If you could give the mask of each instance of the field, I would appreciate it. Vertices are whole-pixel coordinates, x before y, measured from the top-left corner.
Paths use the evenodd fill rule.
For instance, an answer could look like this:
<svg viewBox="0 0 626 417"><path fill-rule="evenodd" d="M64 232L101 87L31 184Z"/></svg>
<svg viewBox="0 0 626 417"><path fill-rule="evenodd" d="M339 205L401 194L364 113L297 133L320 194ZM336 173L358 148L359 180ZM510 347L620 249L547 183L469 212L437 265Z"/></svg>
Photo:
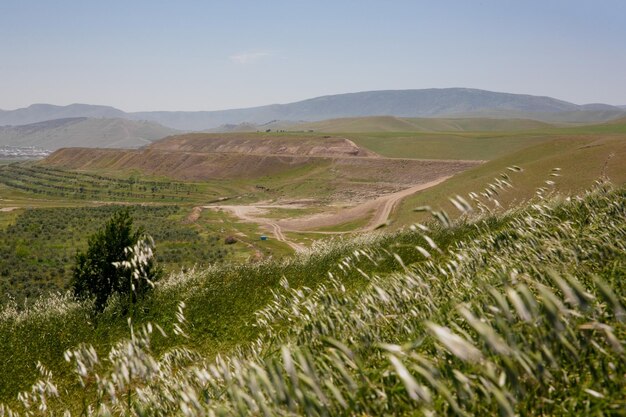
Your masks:
<svg viewBox="0 0 626 417"><path fill-rule="evenodd" d="M124 178L117 178L88 173L72 172L30 164L10 164L0 167L0 182L7 187L24 191L28 193L37 194L47 197L66 199L126 201L139 201L186 202L193 201L193 197L200 193L200 187L192 184L168 181L147 181L139 179L137 174Z"/></svg>
<svg viewBox="0 0 626 417"><path fill-rule="evenodd" d="M105 205L89 207L64 207L17 210L1 215L5 223L0 228L0 304L12 299L20 303L50 292L63 292L68 289L72 273L71 269L76 252L86 249L88 236L94 233L116 211L127 207L135 219L135 224L148 232L158 243L156 258L168 274L190 267L205 268L215 264L244 262L288 253L288 247L276 241L259 242L258 237L263 233L255 224L237 224L224 215L201 215L192 222L187 221L190 209L175 205L132 205L128 206ZM224 239L233 235L237 240L236 244L227 245Z"/></svg>
<svg viewBox="0 0 626 417"><path fill-rule="evenodd" d="M380 154L389 157L406 157L422 159L447 159L470 160L491 160L534 144L539 144L551 139L550 135L527 133L519 134L507 132L493 133L404 133L397 132L393 133L363 133L352 137L355 142L362 146L367 147Z"/></svg>

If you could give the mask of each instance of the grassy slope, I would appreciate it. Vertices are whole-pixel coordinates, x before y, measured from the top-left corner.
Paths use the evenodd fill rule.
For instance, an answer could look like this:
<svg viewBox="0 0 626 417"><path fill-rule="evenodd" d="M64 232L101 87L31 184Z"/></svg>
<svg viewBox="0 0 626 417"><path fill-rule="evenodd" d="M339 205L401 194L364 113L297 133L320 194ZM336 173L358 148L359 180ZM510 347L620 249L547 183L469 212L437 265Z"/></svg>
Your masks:
<svg viewBox="0 0 626 417"><path fill-rule="evenodd" d="M508 132L500 133L479 133L475 132L467 133L417 133L395 132L393 133L374 133L348 134L349 138L359 145L368 148L382 156L425 159L490 160L536 143L540 143L550 139L544 135L530 133L514 134Z"/></svg>
<svg viewBox="0 0 626 417"><path fill-rule="evenodd" d="M515 131L551 128L551 124L527 119L500 119L478 118L405 118L389 116L373 116L371 117L345 118L327 120L316 122L306 123L289 126L287 130L313 130L317 132L340 132L347 133L370 132L441 132L464 131Z"/></svg>
<svg viewBox="0 0 626 417"><path fill-rule="evenodd" d="M501 129L488 130L481 119L458 119L464 123L456 130L448 118L441 122L437 122L438 119L423 119L429 123L441 123L441 128L430 131L411 131L406 124L410 119L401 119L402 123L395 125L390 125L390 129L377 129L376 119L351 119L356 127L354 130L346 130L344 135L359 145L387 157L437 159L464 159L491 160L531 146L564 137L598 135L605 137L612 136L624 138L626 131L626 119L620 119L605 123L573 127L555 127L545 124L534 126L521 123L526 121L506 120L500 125ZM518 130L513 122L520 122Z"/></svg>
<svg viewBox="0 0 626 417"><path fill-rule="evenodd" d="M253 313L271 301L271 291L278 288L281 277L288 277L290 285L314 287L325 282L329 271L338 273L337 263L349 253L354 245L339 245L332 249L313 253L311 257L285 264L281 261L269 261L256 265L233 265L206 270L181 276L185 282L184 287L177 286L178 277L173 276L163 290L158 290L151 299L138 308L137 322L169 323L175 314L178 301L185 301L187 306L186 314L190 324L190 340L187 345L210 357L219 352L228 351L239 344L251 341L257 336L257 330L250 325L254 318ZM68 302L52 302L39 313L27 314L28 320L0 320L0 374L7 377L0 380L0 402L9 400L33 383L37 375L35 364L38 359L52 369L65 386L72 387L74 380L69 376L70 370L63 360L63 351L82 342L93 344L101 355L114 343L127 334L126 317L120 314L119 308L113 308L96 320L90 316L88 306L65 307ZM379 259L379 265L369 272L389 273L398 267L389 255ZM361 288L366 282L361 274L354 271L344 277L344 284L349 288ZM438 236L438 242L443 247L468 231L459 230ZM173 340L158 340L155 348L162 350L172 346ZM383 239L376 242L376 247L385 247L392 241L399 243L403 240ZM406 236L407 244L413 238ZM412 253L407 259L416 256ZM27 345L28 349L18 348Z"/></svg>
<svg viewBox="0 0 626 417"><path fill-rule="evenodd" d="M386 277L390 272L403 270L391 253L396 252L406 265L422 261L422 256L413 249L416 244L425 245L424 239L419 234L406 233L351 245L340 245L329 251L320 251L310 258L285 264L271 262L256 266L244 266L198 272L178 279L174 277L157 288L153 298L141 304L137 309L136 322L150 321L167 324L174 315L178 301L184 300L187 305L186 313L190 338L183 345L210 359L216 352L227 352L240 343L246 344L258 335L258 329L251 326L254 311L264 306L272 299L270 290L280 288L279 279L286 277L291 287L315 287L328 281L327 272L331 271L342 280L349 293L363 291L368 282L355 267L371 276L379 276L379 286L395 285L393 276ZM29 313L22 319L11 315L0 322L0 382L0 400L9 401L18 390L25 389L35 378L34 361L39 359L53 370L56 380L61 382L61 390L69 388L76 401L81 397L77 384L62 356L64 350L81 342L93 343L101 355L117 340L127 334L124 317L115 307L96 320L89 317L84 307L59 302L46 305L47 311ZM526 215L493 219L482 224L480 233L472 225L430 234L443 250L460 240L472 241L481 235L494 245L485 249L491 255L474 266L483 275L482 284L498 288L501 277L490 272L499 268L498 253L507 254L506 246L520 240L511 225ZM462 280L439 277L440 283L436 285L437 317L433 316L432 306L415 314L446 323L454 321L454 303L474 298L483 303L490 299L487 291L476 292ZM573 374L581 362L568 363L564 350L553 350L560 363L552 367L552 384L557 386L556 393L529 383L534 392L520 397L520 407L542 407L543 413L558 410L560 396L575 395L576 389L559 379L559 365L563 366L563 374ZM624 272L623 253L608 250L599 252L584 263L586 273L598 273L611 284L623 300L623 286L618 276ZM575 234L582 244L594 248L597 241L585 241L586 232L597 233L597 218L591 226L587 221L590 213L586 210L554 211L554 225L546 228L559 226L560 218L570 220L580 232ZM451 373L450 365L468 373L481 371L470 366L466 368L443 350L436 350L432 342L412 344L426 354L445 359L448 364L440 374L442 378ZM282 329L317 349L319 339L306 320L294 326L287 324ZM401 329L393 324L385 325L386 318L381 324L369 323L383 341L402 344L404 335L396 334L402 339L396 340L394 335ZM380 291L365 291L364 302L379 306L372 310L381 319L379 312L399 307L388 302ZM391 391L387 395L405 395L400 380L383 376L380 382ZM377 360L356 363L373 368L363 377L374 378L378 369L385 370L387 366L379 362L385 357L377 355ZM355 247L363 249L373 257L375 264L353 256ZM156 352L181 341L156 339ZM487 407L491 414L498 409L494 401L479 400L478 407ZM603 361L603 356L587 348L583 353L594 355L582 362ZM574 251L550 252L552 260L565 259ZM614 400L615 392L610 393L586 379L584 385L603 392ZM539 336L536 325L518 343ZM527 259L510 260L511 267L525 268ZM624 190L611 196L609 201L623 203ZM563 404L579 411L589 400L582 398L580 404ZM399 411L407 406L406 399L391 404ZM553 400L534 405L534 399L545 395ZM402 294L406 297L407 292L389 287L386 294ZM581 265L568 270L581 280ZM333 337L349 337L338 328L332 330ZM581 248L574 243L557 235L564 245ZM445 413L445 403L437 402L433 406ZM453 298L446 297L447 291L462 291ZM325 308L321 307L321 311L313 313L317 320L321 319ZM378 402L368 398L367 407L377 407ZM344 259L353 266L347 268L337 264ZM449 258L445 255L436 261L443 266ZM603 403L592 399L592 405L598 409ZM358 392L364 395L370 387L362 387ZM619 338L624 336L623 328L617 328ZM78 407L78 403L64 403L63 406ZM280 323L275 323L274 330L281 332ZM405 324L409 326L410 314L406 314ZM513 335L509 333L507 341L511 344ZM526 331L519 325L515 331ZM523 237L532 242L532 235ZM624 221L619 216L614 221ZM466 398L469 407L473 403ZM602 265L613 265L603 269Z"/></svg>
<svg viewBox="0 0 626 417"><path fill-rule="evenodd" d="M604 166L607 162L606 174L615 184L623 184L626 180L626 167L623 162L626 158L626 139L619 137L604 137L600 138L585 136L552 139L491 161L457 175L435 188L426 190L404 200L394 215L397 225L408 224L414 217L413 208L427 204L437 207L441 206L452 214L455 210L448 200L449 196L460 195L467 198L468 191L480 190L488 183L505 171L513 177L514 189L502 192L499 200L503 205L530 198L538 187L545 186L544 181L550 179L556 182L556 189L567 193L587 188L603 174ZM505 168L516 164L525 170L521 173L510 173ZM548 177L552 168L561 168L561 177L557 178Z"/></svg>

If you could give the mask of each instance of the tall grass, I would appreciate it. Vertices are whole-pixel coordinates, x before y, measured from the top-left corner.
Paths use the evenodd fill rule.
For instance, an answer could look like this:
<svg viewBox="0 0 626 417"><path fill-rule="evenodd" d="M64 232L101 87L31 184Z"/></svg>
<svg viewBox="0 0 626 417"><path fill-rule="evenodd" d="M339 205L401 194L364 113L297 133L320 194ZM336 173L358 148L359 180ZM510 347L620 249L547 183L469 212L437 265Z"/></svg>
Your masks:
<svg viewBox="0 0 626 417"><path fill-rule="evenodd" d="M328 246L327 251L279 264L181 274L157 286L154 294L178 295L173 323L164 329L148 323L131 326L131 334L102 354L88 344L77 345L64 354L83 393L72 399L55 385L55 375L40 365L41 378L11 406L0 406L0 416L60 413L92 415L285 415L333 416L338 415L615 415L626 409L625 310L626 240L626 191L600 182L592 191L570 198L550 196L548 183L528 205L497 216L489 215L492 196L485 189L484 218L469 221L470 202L454 197L460 211L469 213L455 224L443 211L434 214L449 227L443 231L435 225L417 225L410 231ZM188 347L202 325L185 317L198 317L199 300L208 300L214 285L234 285L230 289L260 291L264 272L269 276L267 295L256 300L248 294L232 295L258 307L249 319L251 341L217 356L202 355ZM29 313L4 311L3 323L31 320ZM308 281L306 277L319 276L315 260L332 260L334 268L323 262L325 280ZM167 333L169 348L154 350L154 341ZM52 315L82 311L82 306L69 304ZM230 278L208 285L205 279L217 273ZM244 306L232 305L233 315L244 312Z"/></svg>

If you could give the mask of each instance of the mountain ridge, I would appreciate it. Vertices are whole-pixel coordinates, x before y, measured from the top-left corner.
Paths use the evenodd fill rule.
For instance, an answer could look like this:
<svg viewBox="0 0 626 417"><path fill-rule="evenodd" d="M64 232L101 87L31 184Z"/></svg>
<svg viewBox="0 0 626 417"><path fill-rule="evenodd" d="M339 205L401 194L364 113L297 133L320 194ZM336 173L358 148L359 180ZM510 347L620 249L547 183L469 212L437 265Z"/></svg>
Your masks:
<svg viewBox="0 0 626 417"><path fill-rule="evenodd" d="M213 129L222 125L246 123L262 124L274 120L311 122L336 118L376 116L415 117L466 117L525 118L548 122L600 122L626 115L625 108L598 103L580 105L550 97L497 92L467 88L383 90L347 93L321 96L285 104L272 104L254 107L211 111L163 111L127 112L108 106L74 104L67 106L57 106L45 104L35 104L26 108L7 111L0 109L0 125L18 125L68 117L116 117L134 120L148 120L179 130L200 130Z"/></svg>

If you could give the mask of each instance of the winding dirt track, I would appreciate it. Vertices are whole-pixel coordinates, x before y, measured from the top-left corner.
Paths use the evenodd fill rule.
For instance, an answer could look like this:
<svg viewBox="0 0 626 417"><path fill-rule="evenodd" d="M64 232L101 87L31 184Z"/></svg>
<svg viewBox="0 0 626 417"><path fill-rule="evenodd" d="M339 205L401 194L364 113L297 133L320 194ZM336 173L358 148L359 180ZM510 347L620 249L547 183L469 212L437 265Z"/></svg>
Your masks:
<svg viewBox="0 0 626 417"><path fill-rule="evenodd" d="M226 210L243 221L260 224L271 230L278 241L284 242L297 251L302 251L305 247L286 238L283 231L302 232L309 232L325 234L339 234L370 231L387 222L395 206L403 199L419 191L438 185L452 176L445 176L432 181L414 186L391 194L385 195L373 200L340 211L336 213L329 213L317 214L302 218L281 220L277 221L263 217L267 209L284 208L293 208L293 205L207 205L200 208L219 210ZM318 228L332 226L345 223L365 217L373 212L373 216L366 226L358 230L347 232L324 232L314 231ZM193 214L199 213L195 208Z"/></svg>
<svg viewBox="0 0 626 417"><path fill-rule="evenodd" d="M404 198L417 192L437 185L451 177L445 176L426 183L418 184L414 186L391 194L388 194L355 206L341 210L335 213L322 213L303 218L281 220L278 224L285 230L297 232L312 231L325 227L331 227L366 217L369 215L373 216L367 225L356 231L372 231L382 224L387 222L395 206ZM323 232L334 234L343 232Z"/></svg>
<svg viewBox="0 0 626 417"><path fill-rule="evenodd" d="M292 241L288 240L283 233L281 227L276 223L267 223L272 227L273 231L273 232L277 239L278 240L287 244L295 250L297 252L302 251L306 248L304 246Z"/></svg>
<svg viewBox="0 0 626 417"><path fill-rule="evenodd" d="M374 216L368 225L364 230L373 230L378 226L388 221L392 211L401 200L417 192L437 185L452 177L449 175L427 183L417 185L413 187L382 197L374 201L382 203Z"/></svg>
<svg viewBox="0 0 626 417"><path fill-rule="evenodd" d="M198 213L197 209L203 209L224 210L229 212L240 219L241 221L258 224L264 226L269 229L271 229L276 239L287 244L296 251L301 251L305 249L305 247L295 242L288 240L284 234L280 225L273 220L262 217L267 209L280 208L294 208L290 205L208 205L194 208L192 214Z"/></svg>

